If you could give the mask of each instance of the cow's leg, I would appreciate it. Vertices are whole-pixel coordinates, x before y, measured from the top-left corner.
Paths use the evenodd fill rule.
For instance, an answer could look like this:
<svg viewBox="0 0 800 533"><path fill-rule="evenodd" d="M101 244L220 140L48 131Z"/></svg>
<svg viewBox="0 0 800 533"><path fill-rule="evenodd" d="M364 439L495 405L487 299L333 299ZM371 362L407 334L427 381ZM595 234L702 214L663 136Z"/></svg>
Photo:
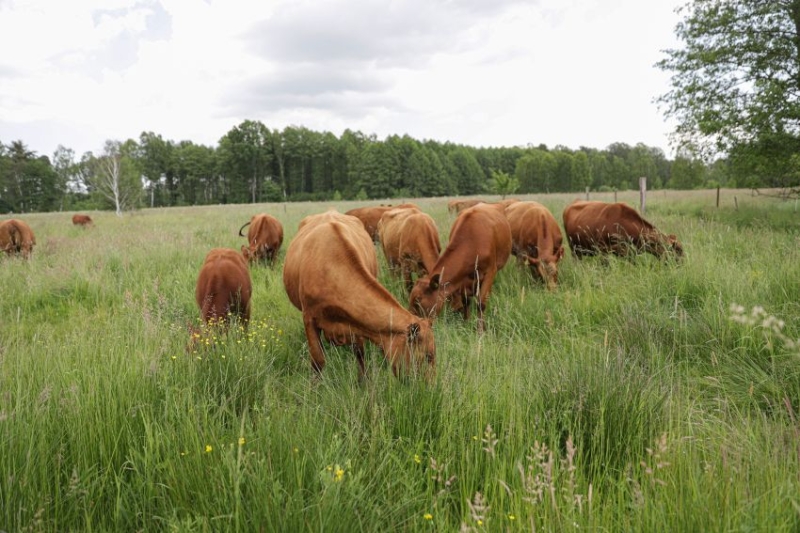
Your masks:
<svg viewBox="0 0 800 533"><path fill-rule="evenodd" d="M320 331L315 324L312 317L304 315L303 318L304 326L309 346L309 350L312 362L312 368L319 374L325 366L325 358L320 335Z"/></svg>
<svg viewBox="0 0 800 533"><path fill-rule="evenodd" d="M359 367L359 382L363 381L365 377L365 351L364 344L363 340L355 340L351 345L352 350L356 357Z"/></svg>
<svg viewBox="0 0 800 533"><path fill-rule="evenodd" d="M479 333L483 333L485 329L485 322L484 317L485 311L496 274L496 271L488 271L483 278L480 279L479 290L477 301L478 317L477 329Z"/></svg>
<svg viewBox="0 0 800 533"><path fill-rule="evenodd" d="M461 300L461 310L462 316L464 320L468 320L470 315L470 309L471 297L468 292L464 291L460 296Z"/></svg>

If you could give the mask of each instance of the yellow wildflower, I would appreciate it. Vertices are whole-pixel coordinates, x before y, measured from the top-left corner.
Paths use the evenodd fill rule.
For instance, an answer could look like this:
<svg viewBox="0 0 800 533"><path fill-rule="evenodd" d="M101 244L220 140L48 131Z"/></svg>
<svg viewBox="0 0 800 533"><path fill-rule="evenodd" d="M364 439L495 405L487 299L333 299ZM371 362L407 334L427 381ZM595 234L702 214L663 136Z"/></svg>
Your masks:
<svg viewBox="0 0 800 533"><path fill-rule="evenodd" d="M344 469L338 468L337 468L334 473L334 481L338 482L342 480L345 473Z"/></svg>
<svg viewBox="0 0 800 533"><path fill-rule="evenodd" d="M213 447L210 445L206 445L205 448L205 452L208 453L209 453L213 451Z"/></svg>
<svg viewBox="0 0 800 533"><path fill-rule="evenodd" d="M243 437L239 437L238 442L239 446L243 446L245 443L245 438Z"/></svg>
<svg viewBox="0 0 800 533"><path fill-rule="evenodd" d="M415 453L414 458L415 463L420 464L421 462L421 458L417 453L416 455Z"/></svg>
<svg viewBox="0 0 800 533"><path fill-rule="evenodd" d="M427 520L432 520L433 517L431 513L425 513L423 516L424 519Z"/></svg>

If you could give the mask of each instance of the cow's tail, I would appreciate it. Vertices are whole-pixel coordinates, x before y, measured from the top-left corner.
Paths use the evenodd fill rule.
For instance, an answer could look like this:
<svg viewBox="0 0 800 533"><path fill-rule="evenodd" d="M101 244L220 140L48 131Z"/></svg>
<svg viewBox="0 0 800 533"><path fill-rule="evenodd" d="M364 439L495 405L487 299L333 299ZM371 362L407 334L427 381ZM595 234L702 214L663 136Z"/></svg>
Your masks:
<svg viewBox="0 0 800 533"><path fill-rule="evenodd" d="M239 235L240 237L244 237L243 233L242 235L242 230L246 227L252 222L250 221L249 221L243 225L240 229L239 231Z"/></svg>

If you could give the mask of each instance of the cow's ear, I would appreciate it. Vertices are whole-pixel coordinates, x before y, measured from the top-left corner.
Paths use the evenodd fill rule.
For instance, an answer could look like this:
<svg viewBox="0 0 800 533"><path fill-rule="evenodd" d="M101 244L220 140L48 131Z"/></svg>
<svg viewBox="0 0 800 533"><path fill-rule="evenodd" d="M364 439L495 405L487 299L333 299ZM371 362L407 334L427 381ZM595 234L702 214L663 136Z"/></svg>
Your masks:
<svg viewBox="0 0 800 533"><path fill-rule="evenodd" d="M409 325L407 335L407 340L410 342L414 342L418 337L420 333L420 327L419 323L414 322Z"/></svg>
<svg viewBox="0 0 800 533"><path fill-rule="evenodd" d="M433 275L430 279L430 281L429 285L432 290L436 290L439 288L440 280L440 276L438 273Z"/></svg>

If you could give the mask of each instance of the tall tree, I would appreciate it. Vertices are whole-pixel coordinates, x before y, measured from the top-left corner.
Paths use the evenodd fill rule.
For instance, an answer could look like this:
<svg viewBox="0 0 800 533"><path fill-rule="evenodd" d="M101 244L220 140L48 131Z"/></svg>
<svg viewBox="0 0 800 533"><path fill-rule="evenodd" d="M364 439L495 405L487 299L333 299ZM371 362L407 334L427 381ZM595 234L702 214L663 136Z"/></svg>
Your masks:
<svg viewBox="0 0 800 533"><path fill-rule="evenodd" d="M453 164L456 170L456 185L458 194L465 195L474 195L483 192L486 183L485 176L473 152L462 146L454 149L449 152L449 157Z"/></svg>
<svg viewBox="0 0 800 533"><path fill-rule="evenodd" d="M175 146L172 141L163 139L161 135L150 132L144 132L140 134L139 149L136 155L143 174L149 182L148 186L151 196L151 206L156 205L174 206L178 204L179 186L179 179L176 171Z"/></svg>
<svg viewBox="0 0 800 533"><path fill-rule="evenodd" d="M27 205L25 191L24 192L25 180L24 173L26 164L35 157L35 153L29 150L22 140L17 140L11 142L7 149L7 153L9 162L5 178L4 189L5 202L10 206L11 211L22 212L29 210Z"/></svg>
<svg viewBox="0 0 800 533"><path fill-rule="evenodd" d="M679 154L673 162L671 172L671 178L669 184L670 188L677 189L695 189L702 186L704 179L705 167L701 160L692 158L690 154Z"/></svg>
<svg viewBox="0 0 800 533"><path fill-rule="evenodd" d="M135 141L130 140L123 143L113 140L107 140L102 153L99 157L89 156L93 168L89 178L95 191L108 201L114 208L117 215L121 217L124 211L136 208L141 198L142 190L141 175L134 158L136 147Z"/></svg>
<svg viewBox="0 0 800 533"><path fill-rule="evenodd" d="M666 50L667 57L656 64L659 68L672 74L670 90L657 99L665 107L665 114L677 121L675 136L679 143L704 156L719 154L739 154L739 160L746 162L753 168L759 168L758 160L769 160L769 165L760 165L787 179L778 179L779 184L788 184L796 174L791 157L800 151L800 0L745 1L727 0L693 0L678 10L683 19L674 30L684 47Z"/></svg>
<svg viewBox="0 0 800 533"><path fill-rule="evenodd" d="M524 193L539 192L549 192L554 188L557 163L555 157L548 151L536 148L518 160L516 165L515 176L520 185L520 192Z"/></svg>
<svg viewBox="0 0 800 533"><path fill-rule="evenodd" d="M71 149L59 144L53 155L52 162L52 166L58 177L58 181L57 186L66 191L74 187L80 187L75 181L81 176L76 167L75 152Z"/></svg>
<svg viewBox="0 0 800 533"><path fill-rule="evenodd" d="M250 202L254 203L261 200L261 195L265 183L271 179L273 148L272 132L262 123L258 121L245 120L240 125L236 126L222 137L219 142L218 159L219 168L229 185L230 198L225 198L224 201L238 203Z"/></svg>

